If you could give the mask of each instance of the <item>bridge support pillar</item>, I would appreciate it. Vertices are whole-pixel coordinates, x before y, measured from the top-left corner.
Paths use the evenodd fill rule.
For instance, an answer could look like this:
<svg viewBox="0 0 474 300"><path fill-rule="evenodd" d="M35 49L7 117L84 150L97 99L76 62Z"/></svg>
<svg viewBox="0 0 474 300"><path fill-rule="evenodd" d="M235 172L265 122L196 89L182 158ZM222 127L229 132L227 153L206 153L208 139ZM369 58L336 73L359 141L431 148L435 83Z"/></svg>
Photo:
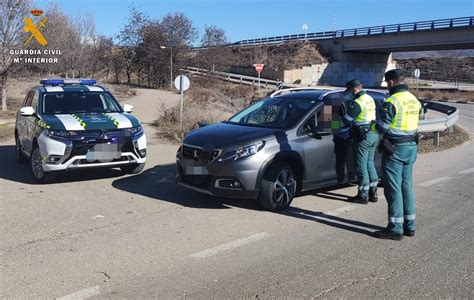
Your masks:
<svg viewBox="0 0 474 300"><path fill-rule="evenodd" d="M384 85L383 78L384 73L388 70L396 68L395 62L392 58L391 53L384 53L344 52L343 46L332 41L318 43L321 51L329 54L331 62L311 65L311 67L303 67L302 69L290 70L285 71L284 79L286 83L294 83L300 81L302 85L321 85L344 86L346 82L352 79L359 79L367 87L379 87Z"/></svg>

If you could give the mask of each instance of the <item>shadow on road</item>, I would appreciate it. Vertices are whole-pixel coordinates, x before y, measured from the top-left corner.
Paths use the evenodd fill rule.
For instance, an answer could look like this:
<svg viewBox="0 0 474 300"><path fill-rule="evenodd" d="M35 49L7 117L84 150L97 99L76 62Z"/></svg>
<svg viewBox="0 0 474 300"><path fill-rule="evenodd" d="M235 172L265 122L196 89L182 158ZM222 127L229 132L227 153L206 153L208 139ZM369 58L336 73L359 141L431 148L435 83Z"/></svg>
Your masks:
<svg viewBox="0 0 474 300"><path fill-rule="evenodd" d="M15 159L15 145L0 145L0 179L1 179L28 184L34 184L36 183L33 178L29 166L29 162L22 164L17 163ZM60 172L52 184L56 184L68 182L75 182L92 180L122 176L123 174L119 169L94 169L92 173L90 170L82 170L67 172Z"/></svg>
<svg viewBox="0 0 474 300"><path fill-rule="evenodd" d="M257 202L247 199L219 198L204 194L184 188L175 183L176 167L174 164L168 164L164 165L158 165L143 172L137 175L118 179L113 182L111 186L123 191L148 197L156 200L169 202L193 208L224 209L234 207L256 210L262 210Z"/></svg>
<svg viewBox="0 0 474 300"><path fill-rule="evenodd" d="M375 225L343 218L332 215L326 214L322 212L315 212L293 207L291 207L287 210L280 213L283 215L313 221L333 227L346 230L357 233L373 236L373 231L378 230L382 230L386 228Z"/></svg>

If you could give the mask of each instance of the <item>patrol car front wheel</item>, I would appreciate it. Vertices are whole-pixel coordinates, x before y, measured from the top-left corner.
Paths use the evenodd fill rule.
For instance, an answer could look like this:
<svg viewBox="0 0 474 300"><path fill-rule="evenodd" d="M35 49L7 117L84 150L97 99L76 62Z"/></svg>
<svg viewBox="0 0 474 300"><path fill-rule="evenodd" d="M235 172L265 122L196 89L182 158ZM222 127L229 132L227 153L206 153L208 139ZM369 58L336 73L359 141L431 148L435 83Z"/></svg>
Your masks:
<svg viewBox="0 0 474 300"><path fill-rule="evenodd" d="M146 163L141 163L143 164L133 164L120 167L121 171L126 174L137 174L144 170L145 164Z"/></svg>
<svg viewBox="0 0 474 300"><path fill-rule="evenodd" d="M54 173L50 172L45 172L43 167L44 161L42 157L39 149L37 145L36 145L33 150L31 154L31 158L30 162L32 175L36 182L41 183L46 183L51 182L54 178Z"/></svg>

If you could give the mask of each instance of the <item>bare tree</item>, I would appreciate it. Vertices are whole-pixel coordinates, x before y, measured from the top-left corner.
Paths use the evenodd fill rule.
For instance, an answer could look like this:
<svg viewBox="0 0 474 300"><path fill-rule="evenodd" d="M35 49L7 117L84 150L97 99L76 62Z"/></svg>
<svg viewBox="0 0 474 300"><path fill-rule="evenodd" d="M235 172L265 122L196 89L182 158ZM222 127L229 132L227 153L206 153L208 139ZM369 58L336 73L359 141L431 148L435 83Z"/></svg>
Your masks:
<svg viewBox="0 0 474 300"><path fill-rule="evenodd" d="M130 16L128 22L122 29L117 37L120 46L122 50L124 65L127 77L127 83L130 84L131 82L131 76L134 70L134 67L137 67L138 84L140 84L140 71L141 73L140 64L140 59L139 46L142 42L142 35L139 34L141 30L149 21L147 16L143 13L139 11L132 5L130 8Z"/></svg>
<svg viewBox="0 0 474 300"><path fill-rule="evenodd" d="M7 110L7 99L6 88L5 88L9 72L13 64L13 58L10 50L21 43L20 39L23 28L23 20L28 14L28 9L30 2L29 0L0 0L0 42L1 46L0 59L0 88L2 107L3 112Z"/></svg>
<svg viewBox="0 0 474 300"><path fill-rule="evenodd" d="M225 63L227 59L223 54L222 48L229 42L223 29L214 25L205 25L204 34L201 39L201 47L205 47L205 49L201 50L198 56L198 62L203 67L209 70L214 70L216 66L219 66Z"/></svg>

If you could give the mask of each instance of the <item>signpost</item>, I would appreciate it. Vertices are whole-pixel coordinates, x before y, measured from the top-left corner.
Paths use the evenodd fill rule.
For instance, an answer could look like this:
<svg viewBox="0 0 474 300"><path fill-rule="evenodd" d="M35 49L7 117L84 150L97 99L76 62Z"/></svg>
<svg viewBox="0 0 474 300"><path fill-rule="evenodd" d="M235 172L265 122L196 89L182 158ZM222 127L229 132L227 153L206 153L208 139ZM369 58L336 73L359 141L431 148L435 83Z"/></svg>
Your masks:
<svg viewBox="0 0 474 300"><path fill-rule="evenodd" d="M418 91L418 80L420 76L420 68L419 70L418 68L414 70L413 74L416 79L416 91Z"/></svg>
<svg viewBox="0 0 474 300"><path fill-rule="evenodd" d="M263 70L264 68L264 64L254 64L255 69L258 74L258 88L260 91L260 74Z"/></svg>
<svg viewBox="0 0 474 300"><path fill-rule="evenodd" d="M176 78L174 82L176 89L180 91L180 126L182 126L183 109L184 103L184 91L185 91L190 88L190 83L189 78L183 75L181 75L177 77Z"/></svg>
<svg viewBox="0 0 474 300"><path fill-rule="evenodd" d="M305 42L307 39L307 34L309 27L307 23L304 23L302 27L303 32L304 30L305 36Z"/></svg>

